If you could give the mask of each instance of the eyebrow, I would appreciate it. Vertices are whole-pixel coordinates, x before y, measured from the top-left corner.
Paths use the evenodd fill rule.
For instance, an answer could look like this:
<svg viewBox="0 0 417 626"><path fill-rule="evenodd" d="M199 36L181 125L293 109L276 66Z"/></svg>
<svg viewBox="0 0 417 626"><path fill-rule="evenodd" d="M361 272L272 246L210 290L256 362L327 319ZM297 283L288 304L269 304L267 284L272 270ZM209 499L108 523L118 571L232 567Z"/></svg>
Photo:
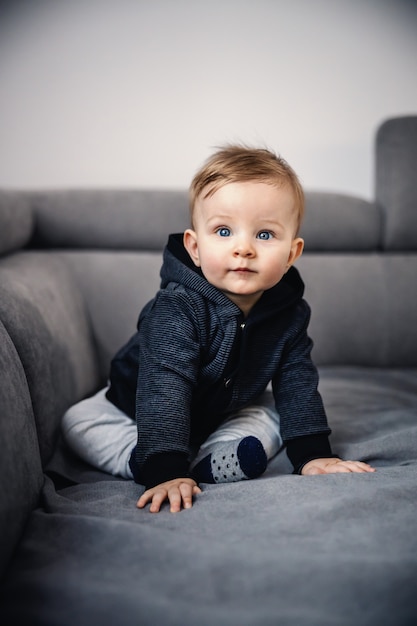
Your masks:
<svg viewBox="0 0 417 626"><path fill-rule="evenodd" d="M215 215L208 218L207 221L208 223L214 221L223 221L221 220L227 221L234 218L229 214L215 214Z"/></svg>
<svg viewBox="0 0 417 626"><path fill-rule="evenodd" d="M224 213L220 213L215 215L208 218L207 223L219 221L227 221L234 218L236 216ZM267 225L274 225L282 226L281 222L277 219L278 220L274 220L269 218L264 218L260 217L258 221L262 224Z"/></svg>

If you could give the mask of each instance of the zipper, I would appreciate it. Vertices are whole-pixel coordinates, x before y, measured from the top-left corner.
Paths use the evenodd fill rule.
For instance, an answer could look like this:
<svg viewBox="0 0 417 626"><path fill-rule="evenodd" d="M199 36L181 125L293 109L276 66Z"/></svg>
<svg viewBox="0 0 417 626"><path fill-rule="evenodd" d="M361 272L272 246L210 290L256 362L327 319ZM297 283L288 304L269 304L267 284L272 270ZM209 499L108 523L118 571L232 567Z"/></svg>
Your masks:
<svg viewBox="0 0 417 626"><path fill-rule="evenodd" d="M235 340L230 357L227 369L231 374L223 379L224 387L227 388L231 385L233 376L236 372L240 358L241 351L242 337L244 331L246 326L246 322L244 321L238 322L238 331L236 334Z"/></svg>

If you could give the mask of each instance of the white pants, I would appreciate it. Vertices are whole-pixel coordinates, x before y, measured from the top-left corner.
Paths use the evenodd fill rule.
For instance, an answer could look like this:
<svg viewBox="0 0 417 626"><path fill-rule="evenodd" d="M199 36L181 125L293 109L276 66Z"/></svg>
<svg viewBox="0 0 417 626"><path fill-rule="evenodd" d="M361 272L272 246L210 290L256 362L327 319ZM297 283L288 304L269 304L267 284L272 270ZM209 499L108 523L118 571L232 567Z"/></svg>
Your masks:
<svg viewBox="0 0 417 626"><path fill-rule="evenodd" d="M106 387L93 396L70 407L64 415L62 423L63 436L71 449L85 461L97 468L110 474L128 479L133 478L129 465L129 460L133 449L137 442L137 424L108 400L105 396L108 388ZM259 404L244 408L229 416L208 438L201 446L191 466L195 464L216 449L219 444L252 435L258 438L264 446L268 461L274 456L282 446L279 424L279 417L274 408Z"/></svg>

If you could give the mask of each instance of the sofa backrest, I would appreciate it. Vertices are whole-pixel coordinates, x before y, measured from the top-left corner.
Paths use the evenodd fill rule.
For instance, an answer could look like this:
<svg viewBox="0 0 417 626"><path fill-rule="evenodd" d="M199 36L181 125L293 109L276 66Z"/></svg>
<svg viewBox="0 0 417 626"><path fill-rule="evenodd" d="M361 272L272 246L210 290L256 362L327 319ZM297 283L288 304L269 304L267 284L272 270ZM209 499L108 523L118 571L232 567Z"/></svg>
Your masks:
<svg viewBox="0 0 417 626"><path fill-rule="evenodd" d="M83 294L92 326L100 363L100 374L104 380L112 355L134 332L139 312L159 287L159 274L163 247L170 232L184 230L189 224L187 195L185 191L117 190L106 192L98 190L61 191L30 193L30 203L34 217L34 233L29 246L59 256L71 270ZM374 203L345 195L331 193L306 192L306 217L302 231L307 249L298 264L306 283L306 296L313 308L311 334L316 345L314 357L319 364L341 363L345 364L388 365L395 356L377 341L388 320L381 318L380 309L384 311L385 284L376 285L380 265L385 257L381 254L383 221L381 212ZM376 313L382 324L375 324ZM354 335L350 341L344 339L350 334ZM356 292L361 283L362 295Z"/></svg>
<svg viewBox="0 0 417 626"><path fill-rule="evenodd" d="M375 146L376 174L375 191L376 203L382 214L384 223L383 242L384 250L404 252L405 251L416 252L417 242L417 116L404 116L404 117L389 119L380 126L377 132Z"/></svg>

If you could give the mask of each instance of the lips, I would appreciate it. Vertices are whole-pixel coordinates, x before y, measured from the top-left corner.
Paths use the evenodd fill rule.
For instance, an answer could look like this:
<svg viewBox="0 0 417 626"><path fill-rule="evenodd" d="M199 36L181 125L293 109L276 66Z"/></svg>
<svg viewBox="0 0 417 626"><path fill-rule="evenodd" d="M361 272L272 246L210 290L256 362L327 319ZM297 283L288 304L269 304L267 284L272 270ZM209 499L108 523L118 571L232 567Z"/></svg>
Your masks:
<svg viewBox="0 0 417 626"><path fill-rule="evenodd" d="M237 268L231 271L238 273L254 273L254 270L252 270L246 267L240 267L242 268Z"/></svg>

